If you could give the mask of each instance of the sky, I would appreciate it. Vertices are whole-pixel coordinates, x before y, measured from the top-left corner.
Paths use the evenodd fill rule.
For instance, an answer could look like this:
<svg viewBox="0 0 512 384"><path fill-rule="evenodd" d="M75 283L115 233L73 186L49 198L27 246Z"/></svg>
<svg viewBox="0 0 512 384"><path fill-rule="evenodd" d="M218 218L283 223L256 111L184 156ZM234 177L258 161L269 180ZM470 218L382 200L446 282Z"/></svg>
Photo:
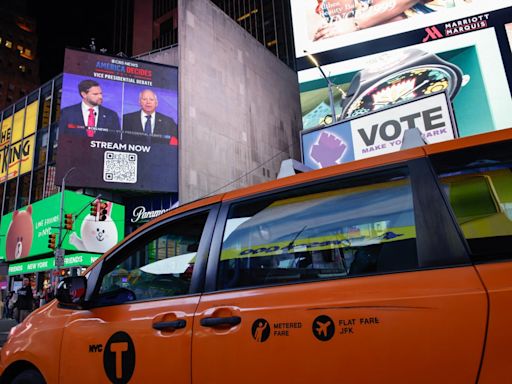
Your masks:
<svg viewBox="0 0 512 384"><path fill-rule="evenodd" d="M98 53L100 48L106 48L108 53L112 54L113 38L113 16L114 0L104 0L99 3L93 3L69 1L61 1L49 2L38 0L27 0L27 9L30 16L37 20L38 52L40 63L40 78L42 84L54 77L63 71L64 51L65 47L74 48L87 48L91 41L91 37L95 37L95 43Z"/></svg>

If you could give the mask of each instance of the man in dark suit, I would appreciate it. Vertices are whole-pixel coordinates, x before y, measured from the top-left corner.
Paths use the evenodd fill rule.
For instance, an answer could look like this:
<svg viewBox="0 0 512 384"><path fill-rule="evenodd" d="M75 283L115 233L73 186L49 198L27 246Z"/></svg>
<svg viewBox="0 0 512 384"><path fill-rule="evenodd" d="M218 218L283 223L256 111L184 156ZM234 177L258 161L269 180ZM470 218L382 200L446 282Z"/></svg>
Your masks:
<svg viewBox="0 0 512 384"><path fill-rule="evenodd" d="M80 103L66 107L61 110L60 122L59 125L61 129L64 129L63 133L68 134L92 137L97 137L97 134L105 132L101 129L115 130L119 131L120 127L119 118L116 112L108 108L102 106L103 99L102 90L98 82L94 80L84 80L79 83L78 87L79 93L82 99Z"/></svg>
<svg viewBox="0 0 512 384"><path fill-rule="evenodd" d="M123 115L123 132L130 132L123 135L123 139L133 140L133 138L150 137L153 143L157 142L172 145L177 145L177 125L173 119L161 113L156 111L158 104L157 96L151 89L145 89L139 95L139 103L141 110Z"/></svg>

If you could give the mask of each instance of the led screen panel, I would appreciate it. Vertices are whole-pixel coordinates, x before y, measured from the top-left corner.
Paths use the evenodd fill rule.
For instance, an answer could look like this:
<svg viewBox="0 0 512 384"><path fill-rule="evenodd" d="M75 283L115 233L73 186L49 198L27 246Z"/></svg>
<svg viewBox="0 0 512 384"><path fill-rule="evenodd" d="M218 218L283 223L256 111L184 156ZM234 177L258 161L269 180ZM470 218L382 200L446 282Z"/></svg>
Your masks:
<svg viewBox="0 0 512 384"><path fill-rule="evenodd" d="M4 258L9 261L14 261L52 252L48 247L49 234L57 234L60 221L60 214L59 210L61 198L61 194L56 194L3 216L0 227L0 258ZM64 213L73 215L73 229L62 231L62 248L71 252L83 251L84 252L101 253L105 252L120 241L124 235L124 217L125 211L124 206L116 203L107 202L107 211L106 220L100 221L90 213L89 206L96 198L69 191L65 191L65 198Z"/></svg>
<svg viewBox="0 0 512 384"><path fill-rule="evenodd" d="M56 184L60 184L61 180L70 169L75 168L66 179L66 185L81 187L92 187L109 189L177 192L178 148L178 68L139 61L66 49L59 128Z"/></svg>
<svg viewBox="0 0 512 384"><path fill-rule="evenodd" d="M403 145L407 147L415 140L420 140L416 136L405 139L405 134L411 134L410 129L417 128L418 132L414 135L420 135L425 143L431 144L451 140L458 136L457 128L453 118L448 91L441 91L405 101L358 116L343 121L320 129L303 131L301 139L304 164L310 168L317 169L339 164L350 161L364 159L379 155L400 151Z"/></svg>
<svg viewBox="0 0 512 384"><path fill-rule="evenodd" d="M35 145L35 132L37 121L37 112L39 103L36 101L17 111L14 115L3 120L1 126L0 155L0 183L31 171L33 167L33 158Z"/></svg>
<svg viewBox="0 0 512 384"><path fill-rule="evenodd" d="M512 107L512 100L500 45L494 28L484 28L446 38L439 39L341 62L337 62L323 66L324 71L330 74L331 79L336 85L333 89L337 120L350 118L417 97L444 90L449 93L457 124L459 136L463 137L480 133L512 127L512 116L509 112ZM299 72L303 129L309 129L330 123L330 111L327 84L316 67Z"/></svg>
<svg viewBox="0 0 512 384"><path fill-rule="evenodd" d="M312 54L328 51L342 47L346 47L396 35L457 19L462 19L477 14L511 6L512 2L508 0L444 0L426 1L394 0L291 0L296 56L298 58L305 56L306 52ZM434 39L445 33L450 36L453 28L449 27L444 31L432 31L429 37ZM469 24L482 22L482 20L468 20ZM454 28L464 27L465 23L461 25Z"/></svg>

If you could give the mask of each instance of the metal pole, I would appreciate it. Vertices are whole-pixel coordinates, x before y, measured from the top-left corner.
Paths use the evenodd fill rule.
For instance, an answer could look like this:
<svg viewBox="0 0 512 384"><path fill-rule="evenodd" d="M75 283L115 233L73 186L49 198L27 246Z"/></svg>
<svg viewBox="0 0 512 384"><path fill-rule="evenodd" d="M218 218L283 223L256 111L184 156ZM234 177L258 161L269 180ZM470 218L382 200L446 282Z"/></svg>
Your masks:
<svg viewBox="0 0 512 384"><path fill-rule="evenodd" d="M330 80L328 79L326 79L328 83L328 91L330 103L332 118L332 123L334 123L337 121L335 109L334 98L332 88L332 84Z"/></svg>
<svg viewBox="0 0 512 384"><path fill-rule="evenodd" d="M60 265L57 261L58 255L62 258L62 247L61 249L63 239L62 235L64 223L64 204L65 186L65 182L67 177L70 173L76 169L76 167L72 167L67 171L62 180L61 189L60 210L60 216L59 225L57 246L54 252L55 260L55 271L56 269L55 283L58 281L60 273ZM55 290L56 290L58 284L55 284Z"/></svg>
<svg viewBox="0 0 512 384"><path fill-rule="evenodd" d="M61 247L62 243L62 233L64 218L64 199L65 185L65 181L68 175L76 169L76 167L72 167L67 171L62 180L61 189L60 211L60 219L57 248L58 249Z"/></svg>
<svg viewBox="0 0 512 384"><path fill-rule="evenodd" d="M332 85L334 85L328 76L327 76L318 62L314 57L314 56L304 51L309 59L312 63L316 67L318 68L321 74L327 83L328 87L328 92L330 104L332 119L332 123L336 122L337 121L335 109L334 98L332 87Z"/></svg>
<svg viewBox="0 0 512 384"><path fill-rule="evenodd" d="M65 183L66 173L62 180L61 189L60 210L59 208L60 215L59 224L58 237L56 250L60 249L61 248L62 236L62 232L64 217L64 201Z"/></svg>

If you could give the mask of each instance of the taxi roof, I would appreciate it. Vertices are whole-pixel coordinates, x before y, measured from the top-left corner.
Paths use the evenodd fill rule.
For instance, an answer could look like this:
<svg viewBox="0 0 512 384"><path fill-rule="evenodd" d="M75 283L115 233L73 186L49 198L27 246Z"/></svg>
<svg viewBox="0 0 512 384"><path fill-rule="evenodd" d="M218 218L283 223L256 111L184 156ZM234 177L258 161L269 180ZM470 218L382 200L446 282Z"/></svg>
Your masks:
<svg viewBox="0 0 512 384"><path fill-rule="evenodd" d="M334 166L290 176L284 178L263 183L196 200L178 207L150 221L131 233L117 245L105 253L107 255L131 238L148 228L178 214L224 201L234 200L270 191L323 179L335 176L402 162L431 155L503 141L512 140L512 128L489 132L443 142L431 144L360 160L353 161ZM102 258L100 258L87 269L86 273Z"/></svg>

